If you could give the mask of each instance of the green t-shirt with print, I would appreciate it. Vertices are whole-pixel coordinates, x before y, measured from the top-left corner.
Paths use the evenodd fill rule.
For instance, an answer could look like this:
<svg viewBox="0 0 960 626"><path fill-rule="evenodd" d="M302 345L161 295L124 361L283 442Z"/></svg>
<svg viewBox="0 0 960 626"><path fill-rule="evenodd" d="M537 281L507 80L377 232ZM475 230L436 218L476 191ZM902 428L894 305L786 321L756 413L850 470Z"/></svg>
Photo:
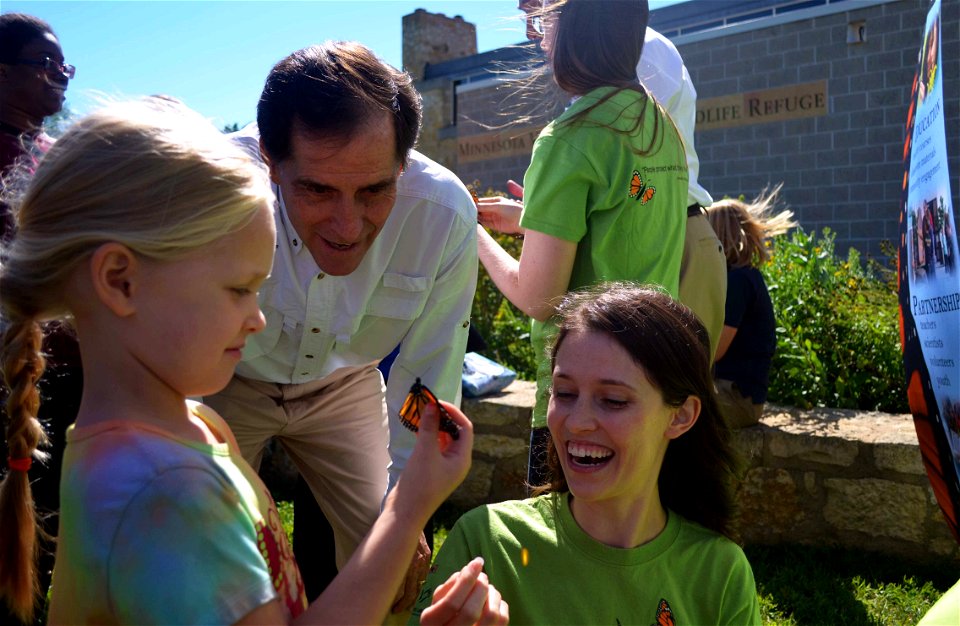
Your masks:
<svg viewBox="0 0 960 626"><path fill-rule="evenodd" d="M511 624L640 624L644 626L662 623L748 626L762 624L753 572L741 548L728 539L669 511L665 529L652 541L631 549L614 548L596 541L580 528L570 512L567 494L553 494L530 499L483 506L468 512L456 523L438 553L432 573L428 576L409 624L417 624L436 587L476 556L484 557L484 571L509 605Z"/></svg>
<svg viewBox="0 0 960 626"><path fill-rule="evenodd" d="M688 172L682 141L669 117L642 94L633 90L620 90L571 125L564 122L616 90L604 86L582 97L542 131L534 146L529 169L524 177L525 203L520 226L579 244L568 290L573 290L603 281L622 280L659 285L676 298L685 231ZM538 363L538 387L533 426L544 426L551 371L545 349L557 330L552 322L532 322L531 336ZM618 132L632 129L642 112L642 122L629 134Z"/></svg>

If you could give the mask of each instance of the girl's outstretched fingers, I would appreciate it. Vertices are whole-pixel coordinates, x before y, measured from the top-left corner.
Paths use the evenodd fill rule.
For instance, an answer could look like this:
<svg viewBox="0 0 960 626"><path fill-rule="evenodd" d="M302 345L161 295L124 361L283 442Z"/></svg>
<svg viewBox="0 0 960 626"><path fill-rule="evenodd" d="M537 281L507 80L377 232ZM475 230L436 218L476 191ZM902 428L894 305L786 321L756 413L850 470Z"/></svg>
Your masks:
<svg viewBox="0 0 960 626"><path fill-rule="evenodd" d="M470 625L476 624L487 625L507 624L509 619L509 609L498 591L490 584L486 574L482 572L483 561L481 557L477 557L439 586L434 593L432 604L422 612L420 623L425 626L441 624Z"/></svg>
<svg viewBox="0 0 960 626"><path fill-rule="evenodd" d="M524 230L518 225L523 208L523 203L500 196L480 198L478 205L478 221L485 227L498 232L509 234L520 234Z"/></svg>
<svg viewBox="0 0 960 626"><path fill-rule="evenodd" d="M455 441L450 435L439 431L439 411L435 404L427 405L422 412L417 441L397 486L404 495L400 502L406 507L411 506L419 510L433 512L465 478L470 468L473 439L473 428L470 422L456 406L441 401L449 417L459 428L459 437Z"/></svg>

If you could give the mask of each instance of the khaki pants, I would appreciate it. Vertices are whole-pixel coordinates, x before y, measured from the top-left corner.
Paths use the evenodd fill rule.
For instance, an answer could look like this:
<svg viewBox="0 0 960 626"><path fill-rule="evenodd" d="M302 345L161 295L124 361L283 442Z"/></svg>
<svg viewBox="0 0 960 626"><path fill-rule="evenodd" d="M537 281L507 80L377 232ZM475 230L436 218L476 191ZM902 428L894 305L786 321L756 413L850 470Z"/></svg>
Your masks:
<svg viewBox="0 0 960 626"><path fill-rule="evenodd" d="M300 471L334 531L337 567L341 569L378 516L387 485L388 449L388 431L383 378L374 366L338 371L322 380L304 384L281 384L262 382L235 376L224 390L203 400L222 415L233 431L243 456L255 469L259 469L264 447L270 438L276 438Z"/></svg>
<svg viewBox="0 0 960 626"><path fill-rule="evenodd" d="M752 398L742 395L734 382L722 379L715 380L721 412L728 426L732 429L737 429L755 425L760 421L764 404L754 404Z"/></svg>
<svg viewBox="0 0 960 626"><path fill-rule="evenodd" d="M679 300L693 311L699 318L707 330L711 346L710 362L712 363L716 352L724 320L727 279L726 261L722 246L705 215L701 211L687 218L679 286Z"/></svg>

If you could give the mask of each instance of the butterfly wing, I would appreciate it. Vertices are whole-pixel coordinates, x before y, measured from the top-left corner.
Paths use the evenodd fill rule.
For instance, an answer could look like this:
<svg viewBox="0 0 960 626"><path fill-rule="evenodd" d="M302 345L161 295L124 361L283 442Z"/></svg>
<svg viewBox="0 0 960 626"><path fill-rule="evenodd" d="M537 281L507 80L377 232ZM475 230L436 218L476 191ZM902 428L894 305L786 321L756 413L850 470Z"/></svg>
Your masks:
<svg viewBox="0 0 960 626"><path fill-rule="evenodd" d="M668 603L665 599L661 599L658 606L656 614L656 622L655 626L675 626L676 623L673 616L672 611Z"/></svg>
<svg viewBox="0 0 960 626"><path fill-rule="evenodd" d="M645 188L642 193L640 197L640 201L641 205L643 205L650 201L654 195L656 188L652 186Z"/></svg>
<svg viewBox="0 0 960 626"><path fill-rule="evenodd" d="M630 185L630 189L629 198L637 198L643 189L643 183L639 173L637 170L634 170L631 179Z"/></svg>
<svg viewBox="0 0 960 626"><path fill-rule="evenodd" d="M422 392L424 387L421 383L418 377L412 386L400 410L399 415L400 420L403 425L414 432L418 431L420 423L421 413L424 406L424 396Z"/></svg>
<svg viewBox="0 0 960 626"><path fill-rule="evenodd" d="M417 378L410 390L400 410L399 415L400 420L403 425L414 432L418 431L423 410L427 405L436 404L439 410L440 416L439 430L448 434L455 440L459 439L459 428L439 402L436 396Z"/></svg>

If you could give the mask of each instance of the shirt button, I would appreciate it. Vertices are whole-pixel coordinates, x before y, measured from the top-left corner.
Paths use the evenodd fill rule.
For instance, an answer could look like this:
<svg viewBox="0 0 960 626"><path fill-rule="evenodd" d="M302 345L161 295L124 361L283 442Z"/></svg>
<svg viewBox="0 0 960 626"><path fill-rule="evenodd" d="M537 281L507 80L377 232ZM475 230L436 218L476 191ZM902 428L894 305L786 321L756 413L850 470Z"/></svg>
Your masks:
<svg viewBox="0 0 960 626"><path fill-rule="evenodd" d="M464 321L462 325L463 328L467 328L469 325L469 321Z"/></svg>
<svg viewBox="0 0 960 626"><path fill-rule="evenodd" d="M317 334L315 333L319 333L322 331L318 328L315 327L311 329L311 332Z"/></svg>
<svg viewBox="0 0 960 626"><path fill-rule="evenodd" d="M308 354L303 356L308 359L313 359L314 357L313 355Z"/></svg>
<svg viewBox="0 0 960 626"><path fill-rule="evenodd" d="M325 274L321 272L317 276L317 280L322 280L325 276Z"/></svg>
<svg viewBox="0 0 960 626"><path fill-rule="evenodd" d="M301 372L301 373L302 376L306 376L310 374L307 372Z"/></svg>

